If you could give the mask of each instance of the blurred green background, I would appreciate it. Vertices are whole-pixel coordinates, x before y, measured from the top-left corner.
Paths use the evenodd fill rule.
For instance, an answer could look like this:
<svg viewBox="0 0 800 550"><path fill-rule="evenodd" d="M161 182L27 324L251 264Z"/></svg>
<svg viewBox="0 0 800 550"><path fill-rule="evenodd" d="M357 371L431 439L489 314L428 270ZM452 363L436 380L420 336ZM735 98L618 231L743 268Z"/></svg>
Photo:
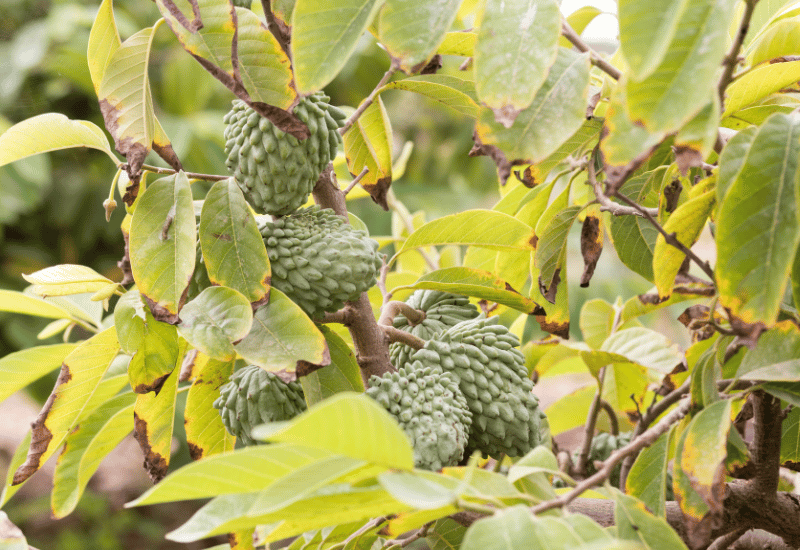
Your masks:
<svg viewBox="0 0 800 550"><path fill-rule="evenodd" d="M34 157L0 168L0 288L20 290L26 286L20 274L63 263L87 265L115 281L122 277L116 263L122 255L123 242L119 227L125 212L121 205L106 224L103 205L116 170L103 153L86 149L73 149ZM0 132L21 120L47 112L59 112L71 118L88 120L104 126L85 60L89 32L100 2L73 0L0 0ZM409 140L414 145L404 176L393 185L396 194L412 213L423 209L428 220L469 208L490 208L499 197L495 167L488 157L471 158L467 155L472 146L472 122L465 117L412 93L393 91L382 95L393 124L395 157ZM234 97L184 52L166 25L158 30L151 59L150 74L157 113L187 171L225 174L222 118ZM72 518L54 525L47 522L46 500L12 501L7 513L22 527L33 546L69 550L88 547L102 549L186 548L162 540L175 509L123 511L89 492ZM580 337L577 320L581 305L589 298L601 297L613 302L617 295L627 298L649 290L650 284L622 267L609 246L604 253L590 288L581 290L576 282L582 267L577 243L570 245L570 295L574 336ZM335 105L355 106L371 91L389 65L388 55L367 34L342 72L326 90ZM36 336L49 321L0 313L0 357L22 348L59 341L60 335L40 342ZM150 26L160 17L154 2L118 0L115 5L116 22L123 40L141 28ZM393 217L365 198L350 202L351 210L368 224L372 235L390 235ZM667 311L644 323L660 330L675 324L676 311ZM41 402L52 388L54 377L35 383L30 394ZM445 58L442 72L469 78L458 70L462 58ZM194 184L195 199L202 199L208 185ZM684 333L670 330L680 344L686 344ZM187 509L179 507L178 522L189 516ZM165 165L152 153L146 163ZM537 327L530 337L541 337Z"/></svg>

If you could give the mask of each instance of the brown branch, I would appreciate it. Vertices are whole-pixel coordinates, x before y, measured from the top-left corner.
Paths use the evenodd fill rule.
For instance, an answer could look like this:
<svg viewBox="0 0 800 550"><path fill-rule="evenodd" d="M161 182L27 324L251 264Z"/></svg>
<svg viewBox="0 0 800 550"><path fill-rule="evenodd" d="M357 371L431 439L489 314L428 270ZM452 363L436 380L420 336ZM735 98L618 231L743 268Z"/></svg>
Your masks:
<svg viewBox="0 0 800 550"><path fill-rule="evenodd" d="M643 207L620 192L615 192L614 196L639 211L662 235L667 243L676 248L682 252L699 266L712 281L715 281L714 272L708 263L701 260L693 251L678 240L675 233L667 233L659 222Z"/></svg>
<svg viewBox="0 0 800 550"><path fill-rule="evenodd" d="M422 339L410 333L391 326L383 326L382 329L388 338L389 342L400 342L416 350L421 349L425 346L425 340Z"/></svg>
<svg viewBox="0 0 800 550"><path fill-rule="evenodd" d="M356 358L361 371L362 378L366 383L372 375L381 376L386 373L394 370L391 364L388 347L389 339L376 321L367 293L363 292L356 301L348 302L345 309L349 309L346 325L352 337L356 353ZM336 177L331 163L320 176L312 192L315 202L323 208L330 208L337 214L342 216L348 224L346 201L336 182Z"/></svg>
<svg viewBox="0 0 800 550"><path fill-rule="evenodd" d="M330 323L337 323L349 326L352 322L353 317L352 314L352 306L346 305L345 307L335 312L329 312L324 315L320 322L325 324Z"/></svg>
<svg viewBox="0 0 800 550"><path fill-rule="evenodd" d="M411 326L415 326L425 320L426 316L424 311L415 309L404 302L398 301L390 301L383 306L381 315L378 324L385 326L392 326L394 318L399 314L403 314L407 319Z"/></svg>
<svg viewBox="0 0 800 550"><path fill-rule="evenodd" d="M400 68L399 61L395 59L393 59L389 69L385 73L379 82L372 91L361 103L353 114L338 131L343 136L355 123L363 113L373 102L382 87L388 83L391 78Z"/></svg>
<svg viewBox="0 0 800 550"><path fill-rule="evenodd" d="M610 428L611 434L615 436L619 435L619 421L615 412L612 406L606 401L601 399L600 404L602 410L606 412L610 423Z"/></svg>
<svg viewBox="0 0 800 550"><path fill-rule="evenodd" d="M747 527L743 527L717 538L708 548L708 550L727 550L738 540L751 528Z"/></svg>
<svg viewBox="0 0 800 550"><path fill-rule="evenodd" d="M369 168L365 165L361 172L351 181L347 187L343 192L345 196L358 184L369 171Z"/></svg>
<svg viewBox="0 0 800 550"><path fill-rule="evenodd" d="M267 24L267 29L271 32L278 42L281 48L291 60L290 41L291 38L289 29L276 18L271 8L271 0L261 0L262 6L265 16Z"/></svg>
<svg viewBox="0 0 800 550"><path fill-rule="evenodd" d="M194 179L206 181L220 181L228 179L230 176L215 175L190 172L185 172L185 175L190 179ZM172 175L177 173L176 170L147 165L142 165L142 169L153 173L167 175Z"/></svg>
<svg viewBox="0 0 800 550"><path fill-rule="evenodd" d="M723 72L718 83L717 87L720 103L724 111L725 97L725 92L728 86L732 82L734 71L739 62L739 54L748 30L758 0L744 0L745 8L736 37L728 53L723 61Z"/></svg>
<svg viewBox="0 0 800 550"><path fill-rule="evenodd" d="M595 395L591 403L584 429L584 435L575 470L579 476L585 476L587 463L590 452L598 415L601 409L603 383L605 371L605 367L602 367L598 374L598 387Z"/></svg>
<svg viewBox="0 0 800 550"><path fill-rule="evenodd" d="M601 211L607 211L616 216L628 215L643 216L640 210L627 206L621 205L611 200L604 192L602 188L602 184L597 180L594 168L593 155L588 164L587 169L587 178L593 190L598 203L601 205ZM658 209L654 208L648 208L644 210L648 210L654 216L658 214Z"/></svg>
<svg viewBox="0 0 800 550"><path fill-rule="evenodd" d="M757 472L753 481L755 489L762 495L768 495L777 492L779 481L781 434L782 417L781 412L780 400L762 391L758 391L753 393L753 426L754 432L752 445L753 449L753 461Z"/></svg>
<svg viewBox="0 0 800 550"><path fill-rule="evenodd" d="M589 51L591 63L616 80L620 79L622 74L618 69L606 61L595 51L588 46L572 28L566 20L562 20L562 35L580 51L585 53Z"/></svg>
<svg viewBox="0 0 800 550"><path fill-rule="evenodd" d="M580 482L570 491L555 499L543 502L531 508L532 513L537 514L555 508L563 507L569 504L585 491L603 483L610 477L616 465L629 455L638 452L642 449L651 445L662 435L670 429L672 425L684 417L689 412L690 402L687 398L681 405L666 416L654 426L635 438L627 445L616 451L604 462L602 467L593 475Z"/></svg>

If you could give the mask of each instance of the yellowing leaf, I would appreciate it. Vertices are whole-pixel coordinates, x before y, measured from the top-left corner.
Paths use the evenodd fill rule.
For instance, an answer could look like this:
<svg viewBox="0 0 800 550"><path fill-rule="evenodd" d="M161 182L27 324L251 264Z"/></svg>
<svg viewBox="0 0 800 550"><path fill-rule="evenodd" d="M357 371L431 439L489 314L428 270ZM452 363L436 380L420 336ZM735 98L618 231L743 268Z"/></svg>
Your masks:
<svg viewBox="0 0 800 550"><path fill-rule="evenodd" d="M150 393L137 396L134 411L134 436L138 442L144 455L144 466L150 477L155 482L160 481L166 474L170 460L176 401L180 364L171 372L158 393Z"/></svg>
<svg viewBox="0 0 800 550"><path fill-rule="evenodd" d="M386 195L392 180L392 171L391 144L392 132L390 120L379 96L376 101L371 104L357 121L343 136L345 154L349 171L354 177L361 173L365 167L370 170L361 179L360 184L381 207L388 209L386 202Z"/></svg>
<svg viewBox="0 0 800 550"><path fill-rule="evenodd" d="M728 116L749 105L787 87L800 80L800 61L780 62L757 67L743 75L730 84L726 91L726 102L723 117Z"/></svg>
<svg viewBox="0 0 800 550"><path fill-rule="evenodd" d="M213 402L220 396L219 387L226 383L233 370L233 362L224 362L213 360L208 360L196 378L188 393L184 414L184 420L187 444L193 461L210 456L234 450L235 437L227 433L218 410L213 407Z"/></svg>
<svg viewBox="0 0 800 550"><path fill-rule="evenodd" d="M27 275L22 275L25 280L33 285L33 292L41 296L58 296L94 292L114 283L109 279L101 275L91 268L80 265L63 264L46 268Z"/></svg>
<svg viewBox="0 0 800 550"><path fill-rule="evenodd" d="M106 69L115 52L119 49L121 42L117 29L113 12L113 0L103 0L91 29L87 55L87 60L95 92L99 91Z"/></svg>

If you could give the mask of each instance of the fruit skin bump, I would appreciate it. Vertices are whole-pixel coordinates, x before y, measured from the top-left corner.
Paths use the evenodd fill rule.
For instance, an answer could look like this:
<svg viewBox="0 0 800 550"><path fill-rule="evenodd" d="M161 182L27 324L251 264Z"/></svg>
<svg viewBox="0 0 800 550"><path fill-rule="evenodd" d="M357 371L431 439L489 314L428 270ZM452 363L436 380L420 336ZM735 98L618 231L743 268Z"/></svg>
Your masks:
<svg viewBox="0 0 800 550"><path fill-rule="evenodd" d="M328 104L328 97L319 92L301 100L292 112L310 129L310 136L302 141L280 130L271 122L240 100L233 101L233 108L223 117L226 127L224 132L226 160L226 165L248 201L257 213L278 216L290 214L306 203L311 192L321 173L335 156L342 139L337 130L346 118L342 111Z"/></svg>
<svg viewBox="0 0 800 550"><path fill-rule="evenodd" d="M321 209L315 205L284 217L268 221L263 221L258 225L270 259L272 274L272 285L301 307L313 319L319 319L327 312L337 311L348 301L356 300L362 292L369 290L376 283L382 261L377 251L378 243L361 230L356 230L330 209Z"/></svg>
<svg viewBox="0 0 800 550"><path fill-rule="evenodd" d="M533 384L528 375L523 355L517 348L520 341L493 317L489 319L482 317L461 322L429 340L423 348L414 352L408 360L421 363L425 367L441 367L443 371L454 374L458 379L460 389L466 398L473 420L466 452L470 454L476 449L489 456L497 457L503 454L513 457L524 455L542 441L547 430L536 396L531 392Z"/></svg>
<svg viewBox="0 0 800 550"><path fill-rule="evenodd" d="M368 382L367 394L375 400L395 417L410 440L414 449L414 462L416 468L437 471L444 467L457 465L463 458L472 417L465 398L459 389L456 379L452 374L442 372L440 368L423 367L419 361L381 377L372 376Z"/></svg>
<svg viewBox="0 0 800 550"><path fill-rule="evenodd" d="M395 328L408 332L424 340L428 340L460 322L478 317L479 313L476 307L470 303L467 297L434 290L417 290L405 301L409 306L425 313L425 320L413 326L405 316L401 314L394 318L393 324ZM398 342L390 345L390 357L393 365L397 366L406 364L410 355L414 352L414 348Z"/></svg>
<svg viewBox="0 0 800 550"><path fill-rule="evenodd" d="M252 4L252 0L232 0L232 4L236 7L250 9Z"/></svg>
<svg viewBox="0 0 800 550"><path fill-rule="evenodd" d="M250 365L236 371L231 377L229 382L220 387L220 395L212 405L219 410L224 426L229 433L235 436L247 447L259 443L250 436L252 428L263 423L290 420L307 409L301 384L296 381L286 383L276 375L255 365Z"/></svg>

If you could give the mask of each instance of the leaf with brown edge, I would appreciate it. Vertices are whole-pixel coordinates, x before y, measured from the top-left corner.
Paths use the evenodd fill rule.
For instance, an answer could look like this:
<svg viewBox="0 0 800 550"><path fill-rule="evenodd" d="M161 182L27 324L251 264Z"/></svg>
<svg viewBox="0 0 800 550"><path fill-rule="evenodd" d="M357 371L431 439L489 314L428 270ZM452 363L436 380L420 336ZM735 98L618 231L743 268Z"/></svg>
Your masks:
<svg viewBox="0 0 800 550"><path fill-rule="evenodd" d="M14 473L13 486L22 483L40 468L61 444L79 417L92 396L105 372L119 351L115 327L110 327L82 343L65 358L55 387L32 426L32 437L26 460Z"/></svg>
<svg viewBox="0 0 800 550"><path fill-rule="evenodd" d="M370 195L373 200L384 209L388 211L386 196L392 181L392 132L390 120L379 96L363 113L356 122L343 136L345 157L347 161L348 169L354 177L362 172L364 166L370 170L361 179L360 184Z"/></svg>
<svg viewBox="0 0 800 550"><path fill-rule="evenodd" d="M251 528L233 532L228 534L228 542L231 550L253 550L254 548L253 539L255 528Z"/></svg>
<svg viewBox="0 0 800 550"><path fill-rule="evenodd" d="M233 450L236 438L228 433L223 425L219 412L213 407L213 403L219 396L219 388L226 383L233 371L234 361L219 361L211 358L203 367L195 379L188 393L184 414L184 420L187 442L192 460L197 460L212 455L227 452Z"/></svg>
<svg viewBox="0 0 800 550"><path fill-rule="evenodd" d="M587 215L583 223L581 234L581 251L584 262L584 271L581 277L580 284L581 287L588 287L603 249L603 238L602 219L593 214Z"/></svg>
<svg viewBox="0 0 800 550"><path fill-rule="evenodd" d="M179 374L177 367L166 380L158 394L152 393L138 396L134 408L134 437L137 441L144 455L144 467L153 482L158 482L166 476L170 460L170 452L174 422L174 416Z"/></svg>

